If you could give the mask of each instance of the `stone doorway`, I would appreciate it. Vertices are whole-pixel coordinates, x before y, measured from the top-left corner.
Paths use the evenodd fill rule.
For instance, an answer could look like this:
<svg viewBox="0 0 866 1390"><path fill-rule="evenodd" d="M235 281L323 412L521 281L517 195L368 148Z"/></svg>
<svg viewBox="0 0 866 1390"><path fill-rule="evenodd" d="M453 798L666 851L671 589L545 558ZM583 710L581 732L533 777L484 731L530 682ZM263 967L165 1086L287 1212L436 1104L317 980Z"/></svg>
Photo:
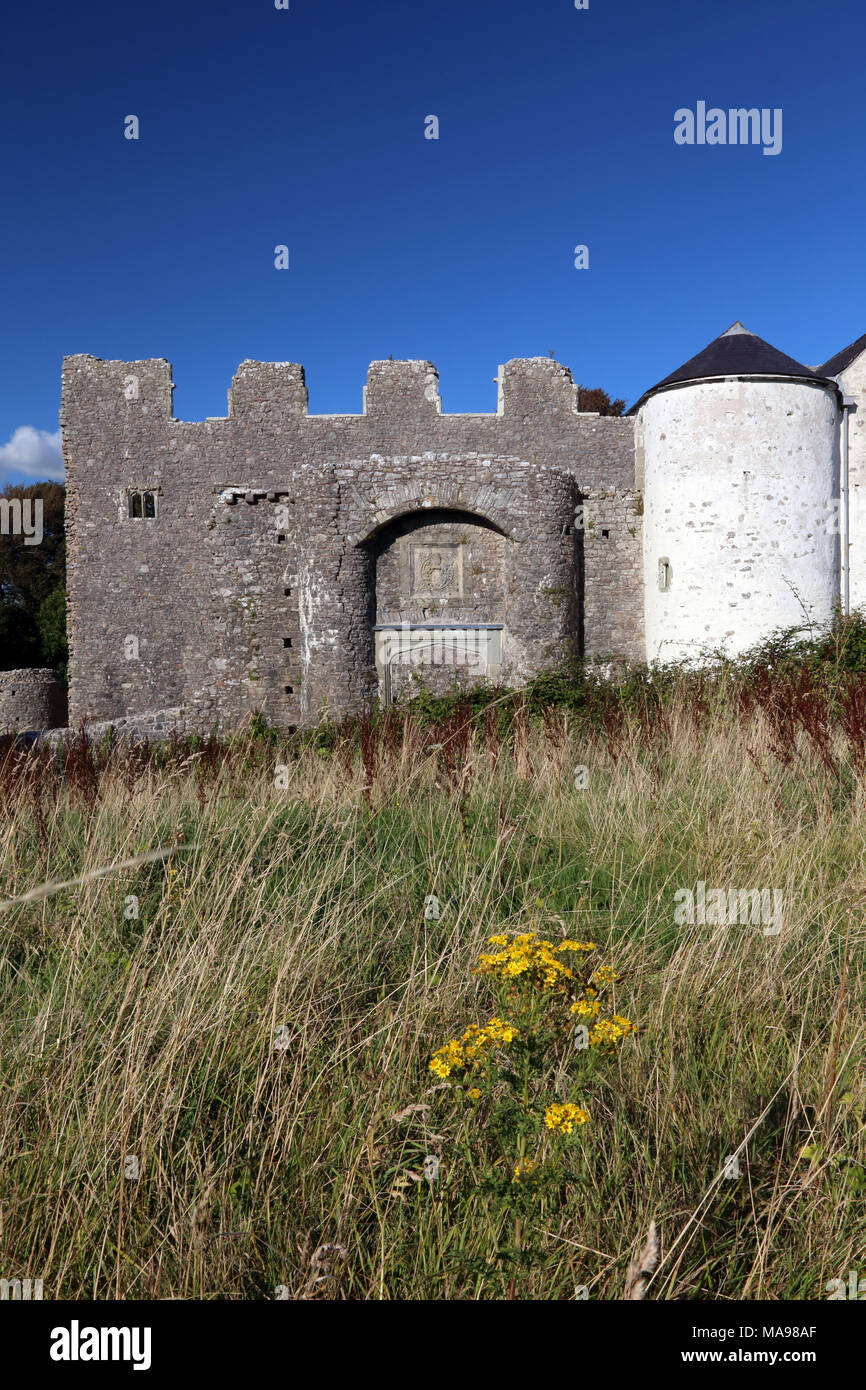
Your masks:
<svg viewBox="0 0 866 1390"><path fill-rule="evenodd" d="M484 518L473 513L433 508L405 515L383 527L371 543L375 600L374 636L380 700L387 705L420 682L436 694L485 679L499 678L506 642L506 536Z"/></svg>

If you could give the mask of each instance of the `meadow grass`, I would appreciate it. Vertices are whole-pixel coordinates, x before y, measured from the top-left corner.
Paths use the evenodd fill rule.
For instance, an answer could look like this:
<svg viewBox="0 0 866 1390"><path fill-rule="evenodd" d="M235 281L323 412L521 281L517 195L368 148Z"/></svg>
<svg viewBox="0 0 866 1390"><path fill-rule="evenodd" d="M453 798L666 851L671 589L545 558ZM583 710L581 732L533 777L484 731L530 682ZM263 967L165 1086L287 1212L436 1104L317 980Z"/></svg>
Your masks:
<svg viewBox="0 0 866 1390"><path fill-rule="evenodd" d="M161 749L6 752L0 764L0 1085L0 1276L43 1278L46 1298L622 1299L627 1267L655 1220L662 1250L648 1299L823 1299L826 1282L866 1268L863 728L790 685L781 703L771 689L737 697L684 680L653 711L603 695L587 714L551 705L534 719L518 704L507 722L462 704L423 721L411 713L284 742L258 731L230 743L168 744ZM525 932L592 940L617 974L612 1003L638 1026L614 1053L586 1058L554 1048L541 1083L564 1100L576 1093L591 1116L570 1141L567 1162L538 1183L512 1182L513 1153L488 1139L484 1107L462 1105L428 1067L436 1048L493 1013L489 981L473 969L491 934ZM697 884L784 891L782 926L677 924L674 893ZM28 902L13 901L47 880L71 880L164 847L165 859L118 869ZM435 1181L423 1176L431 1155L440 1161ZM589 769L586 789L575 788L576 767Z"/></svg>

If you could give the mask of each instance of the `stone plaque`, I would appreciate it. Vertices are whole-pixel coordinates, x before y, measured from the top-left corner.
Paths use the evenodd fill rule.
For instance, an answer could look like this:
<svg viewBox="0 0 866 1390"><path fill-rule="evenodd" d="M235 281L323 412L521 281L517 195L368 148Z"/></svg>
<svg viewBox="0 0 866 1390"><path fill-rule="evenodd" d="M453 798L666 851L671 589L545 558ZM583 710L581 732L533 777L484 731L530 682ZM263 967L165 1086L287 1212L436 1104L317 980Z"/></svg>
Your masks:
<svg viewBox="0 0 866 1390"><path fill-rule="evenodd" d="M448 600L463 597L462 547L459 543L429 544L412 543L409 548L410 574L410 599L433 599Z"/></svg>

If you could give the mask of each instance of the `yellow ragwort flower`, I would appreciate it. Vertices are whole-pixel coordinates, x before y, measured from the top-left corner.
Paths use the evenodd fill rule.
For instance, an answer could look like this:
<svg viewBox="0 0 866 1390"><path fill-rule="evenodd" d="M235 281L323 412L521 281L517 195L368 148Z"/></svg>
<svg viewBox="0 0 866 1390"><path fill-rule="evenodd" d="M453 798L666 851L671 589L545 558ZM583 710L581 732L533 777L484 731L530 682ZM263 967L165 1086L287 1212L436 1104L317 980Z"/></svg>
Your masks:
<svg viewBox="0 0 866 1390"><path fill-rule="evenodd" d="M613 1045L620 1041L626 1034L635 1030L635 1025L628 1020L615 1014L611 1020L599 1020L594 1026L590 1036L590 1043L598 1045L608 1044Z"/></svg>
<svg viewBox="0 0 866 1390"><path fill-rule="evenodd" d="M496 1043L510 1043L519 1033L515 1026L494 1017L483 1029L471 1024L459 1040L453 1039L437 1050L429 1064L429 1069L445 1080L453 1071L478 1066L484 1061L485 1049Z"/></svg>
<svg viewBox="0 0 866 1390"><path fill-rule="evenodd" d="M575 1104L571 1103L560 1104L556 1103L549 1106L545 1113L545 1123L548 1129L552 1131L558 1130L567 1134L572 1133L575 1127L587 1123L590 1117L587 1112Z"/></svg>
<svg viewBox="0 0 866 1390"><path fill-rule="evenodd" d="M602 983L610 983L620 978L618 973L612 970L609 966L604 965L597 968L593 973L591 978L595 981Z"/></svg>
<svg viewBox="0 0 866 1390"><path fill-rule="evenodd" d="M617 1014L612 1015L612 1021L622 1029L624 1033L632 1032L636 1031L636 1025L632 1022L624 1017Z"/></svg>
<svg viewBox="0 0 866 1390"><path fill-rule="evenodd" d="M536 1161L529 1159L524 1159L522 1163L515 1165L512 1181L516 1182L530 1175L536 1167Z"/></svg>
<svg viewBox="0 0 866 1390"><path fill-rule="evenodd" d="M502 979L513 980L520 976L529 976L531 983L544 988L561 988L565 981L573 978L572 972L557 953L566 950L594 949L593 945L585 946L581 943L568 941L558 945L539 939L534 932L519 934L509 942L507 937L499 936L489 940L494 944L505 944L505 949L495 953L484 952L480 955L477 969L479 973L493 972L499 974Z"/></svg>
<svg viewBox="0 0 866 1390"><path fill-rule="evenodd" d="M592 1018L596 1017L600 1009L600 1002L596 1000L589 1001L585 1000L580 1000L571 1005L570 1013L579 1015Z"/></svg>

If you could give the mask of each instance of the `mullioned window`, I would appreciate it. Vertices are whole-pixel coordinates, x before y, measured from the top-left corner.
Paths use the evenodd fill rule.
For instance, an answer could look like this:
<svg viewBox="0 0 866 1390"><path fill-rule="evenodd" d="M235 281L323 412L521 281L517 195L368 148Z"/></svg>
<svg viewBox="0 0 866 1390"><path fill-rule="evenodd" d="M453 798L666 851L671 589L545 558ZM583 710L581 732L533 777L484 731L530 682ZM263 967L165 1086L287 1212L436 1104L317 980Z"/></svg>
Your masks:
<svg viewBox="0 0 866 1390"><path fill-rule="evenodd" d="M156 490L142 490L134 489L127 492L127 514L130 519L156 519L158 512L158 505L157 500L158 494Z"/></svg>

